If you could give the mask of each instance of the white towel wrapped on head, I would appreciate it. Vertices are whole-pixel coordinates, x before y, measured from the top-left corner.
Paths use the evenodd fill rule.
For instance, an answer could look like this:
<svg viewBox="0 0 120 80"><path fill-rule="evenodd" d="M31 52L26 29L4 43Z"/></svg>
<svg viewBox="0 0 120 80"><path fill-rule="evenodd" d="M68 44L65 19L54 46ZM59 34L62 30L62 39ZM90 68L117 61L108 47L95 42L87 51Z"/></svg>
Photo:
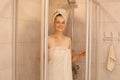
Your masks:
<svg viewBox="0 0 120 80"><path fill-rule="evenodd" d="M110 45L110 47L108 55L107 68L109 71L113 71L116 61L115 53L113 45L114 44Z"/></svg>
<svg viewBox="0 0 120 80"><path fill-rule="evenodd" d="M64 17L65 21L66 24L67 22L68 14L66 10L64 9L59 9L55 10L55 12L53 13L53 17L52 20L54 24L55 17L59 14L60 14Z"/></svg>

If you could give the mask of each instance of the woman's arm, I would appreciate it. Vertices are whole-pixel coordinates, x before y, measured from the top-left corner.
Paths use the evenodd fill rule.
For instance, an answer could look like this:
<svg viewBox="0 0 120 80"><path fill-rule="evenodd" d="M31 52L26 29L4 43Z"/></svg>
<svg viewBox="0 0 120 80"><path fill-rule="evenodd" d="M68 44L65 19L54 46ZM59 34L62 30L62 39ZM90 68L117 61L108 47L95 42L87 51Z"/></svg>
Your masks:
<svg viewBox="0 0 120 80"><path fill-rule="evenodd" d="M76 54L72 53L72 49L71 38L69 41L70 46L69 44L69 47L71 51L72 58L72 62L74 62L78 60L78 59L81 55L85 55L85 50L81 50L77 53Z"/></svg>
<svg viewBox="0 0 120 80"><path fill-rule="evenodd" d="M73 62L77 61L80 56L85 54L85 52L86 51L82 50L80 51L74 55L73 54L72 52L72 62Z"/></svg>

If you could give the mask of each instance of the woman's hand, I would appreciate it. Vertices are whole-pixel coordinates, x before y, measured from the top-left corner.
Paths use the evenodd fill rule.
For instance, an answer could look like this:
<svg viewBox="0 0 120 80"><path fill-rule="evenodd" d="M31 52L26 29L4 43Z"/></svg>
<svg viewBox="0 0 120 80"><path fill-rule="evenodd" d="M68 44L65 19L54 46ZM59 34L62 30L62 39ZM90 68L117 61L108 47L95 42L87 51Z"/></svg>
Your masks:
<svg viewBox="0 0 120 80"><path fill-rule="evenodd" d="M79 56L83 55L84 56L86 52L84 51L86 50L80 50L78 53Z"/></svg>
<svg viewBox="0 0 120 80"><path fill-rule="evenodd" d="M81 50L73 56L72 57L72 62L75 62L80 56L85 55L86 51L85 53L85 50Z"/></svg>

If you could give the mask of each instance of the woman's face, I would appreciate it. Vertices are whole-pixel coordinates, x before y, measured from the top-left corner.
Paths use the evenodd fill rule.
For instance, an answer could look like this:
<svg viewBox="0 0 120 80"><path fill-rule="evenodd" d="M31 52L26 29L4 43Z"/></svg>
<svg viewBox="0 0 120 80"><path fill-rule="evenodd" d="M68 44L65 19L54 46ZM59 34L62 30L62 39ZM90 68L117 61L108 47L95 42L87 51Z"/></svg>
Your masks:
<svg viewBox="0 0 120 80"><path fill-rule="evenodd" d="M65 18L64 20L63 16L58 16L55 18L54 25L56 31L60 32L64 31L66 25L65 22Z"/></svg>

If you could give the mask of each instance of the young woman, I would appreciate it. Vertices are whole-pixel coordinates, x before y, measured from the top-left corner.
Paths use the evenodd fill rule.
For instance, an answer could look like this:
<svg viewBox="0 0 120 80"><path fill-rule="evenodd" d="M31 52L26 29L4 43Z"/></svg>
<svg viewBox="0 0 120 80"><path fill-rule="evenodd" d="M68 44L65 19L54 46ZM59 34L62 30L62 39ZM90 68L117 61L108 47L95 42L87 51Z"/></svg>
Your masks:
<svg viewBox="0 0 120 80"><path fill-rule="evenodd" d="M49 75L48 80L72 80L72 62L75 62L80 56L85 54L85 52L86 51L82 50L77 53L75 54L77 55L73 55L71 51L72 51L71 39L67 36L63 34L64 29L65 31L67 20L67 12L63 9L59 9L56 11L55 12L53 17L54 31L53 33L49 35L48 40L48 47L49 51L48 54L49 58L48 63L49 64L48 67L49 72L48 75L48 77Z"/></svg>

